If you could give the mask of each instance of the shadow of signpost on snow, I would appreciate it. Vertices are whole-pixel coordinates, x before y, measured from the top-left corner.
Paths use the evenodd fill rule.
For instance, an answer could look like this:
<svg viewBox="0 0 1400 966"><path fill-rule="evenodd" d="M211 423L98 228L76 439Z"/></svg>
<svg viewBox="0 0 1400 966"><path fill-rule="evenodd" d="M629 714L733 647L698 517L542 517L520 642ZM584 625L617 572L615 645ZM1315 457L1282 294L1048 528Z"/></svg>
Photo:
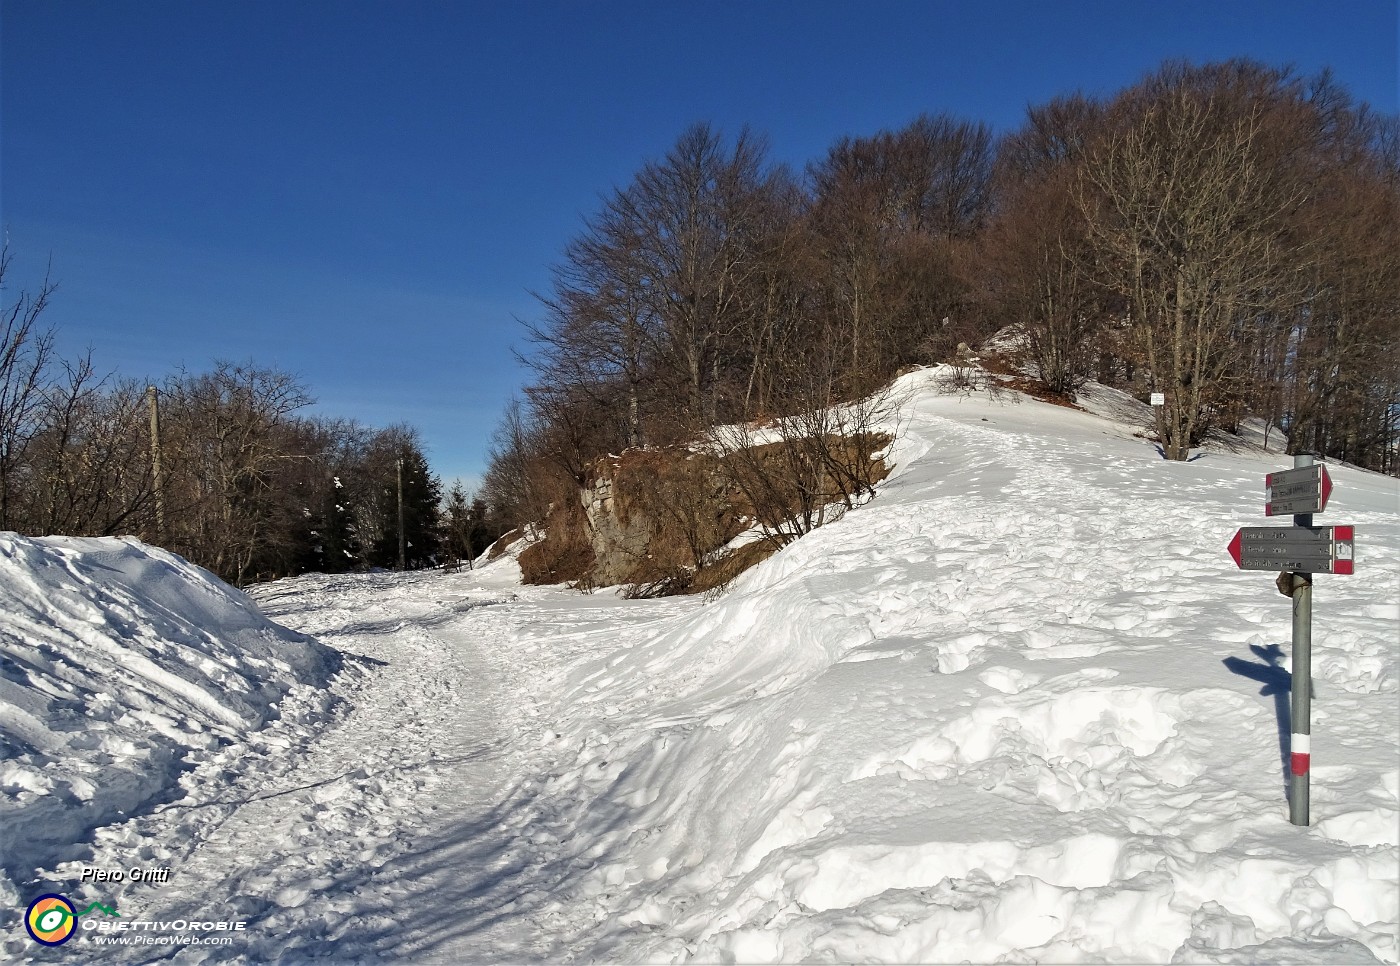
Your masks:
<svg viewBox="0 0 1400 966"><path fill-rule="evenodd" d="M1261 682L1264 686L1259 694L1273 697L1277 722L1280 756L1285 792L1289 789L1290 777L1291 690L1292 681L1291 673L1282 666L1283 652L1278 643L1267 646L1250 645L1251 652L1265 663L1252 662L1233 656L1225 658L1222 663L1233 673Z"/></svg>

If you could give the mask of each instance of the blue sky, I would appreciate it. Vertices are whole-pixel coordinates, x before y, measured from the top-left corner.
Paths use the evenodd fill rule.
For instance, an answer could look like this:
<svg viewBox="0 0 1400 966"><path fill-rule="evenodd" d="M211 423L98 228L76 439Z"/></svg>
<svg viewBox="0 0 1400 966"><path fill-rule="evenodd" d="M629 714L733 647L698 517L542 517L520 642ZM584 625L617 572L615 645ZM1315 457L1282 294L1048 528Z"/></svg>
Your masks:
<svg viewBox="0 0 1400 966"><path fill-rule="evenodd" d="M1328 66L1355 95L1386 111L1397 111L1397 4L1392 0L1156 2L689 2L314 2L310 0L0 0L0 219L15 257L7 297L38 284L48 262L59 287L47 317L70 354L91 346L100 367L139 378L250 358L300 375L319 400L317 410L379 426L406 421L422 430L434 467L447 479L479 477L492 427L525 375L512 356L553 262L601 198L701 119L731 134L746 124L768 136L774 158L801 167L839 138L901 126L920 113L945 111L1010 130L1030 105L1073 90L1110 94L1172 57L1202 61L1243 55L1311 73Z"/></svg>

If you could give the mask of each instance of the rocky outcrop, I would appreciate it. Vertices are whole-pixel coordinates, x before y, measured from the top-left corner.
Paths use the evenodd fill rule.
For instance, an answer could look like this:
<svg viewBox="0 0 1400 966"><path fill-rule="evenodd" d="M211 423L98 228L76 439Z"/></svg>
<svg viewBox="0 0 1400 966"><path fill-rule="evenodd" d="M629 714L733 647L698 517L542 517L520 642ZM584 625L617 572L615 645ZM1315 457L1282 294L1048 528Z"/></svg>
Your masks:
<svg viewBox="0 0 1400 966"><path fill-rule="evenodd" d="M630 450L595 461L576 497L553 504L543 526L545 536L519 555L526 583L568 583L581 588L630 584L634 593L646 595L704 591L716 587L825 518L823 507L841 502L857 489L843 489L862 479L865 493L885 474L884 462L875 454L889 444L888 437L863 433L857 437L820 437L820 446L797 439L763 444L721 456L699 447L679 446ZM760 540L735 543L735 538L756 526L765 532ZM813 495L817 497L816 520L811 519ZM793 480L794 470L808 475Z"/></svg>
<svg viewBox="0 0 1400 966"><path fill-rule="evenodd" d="M651 557L650 546L656 531L656 521L639 506L629 506L630 512L623 513L623 502L617 498L614 474L619 462L610 459L598 462L598 474L592 486L579 491L589 530L589 539L596 560L589 578L596 585L610 585L631 581L640 566Z"/></svg>

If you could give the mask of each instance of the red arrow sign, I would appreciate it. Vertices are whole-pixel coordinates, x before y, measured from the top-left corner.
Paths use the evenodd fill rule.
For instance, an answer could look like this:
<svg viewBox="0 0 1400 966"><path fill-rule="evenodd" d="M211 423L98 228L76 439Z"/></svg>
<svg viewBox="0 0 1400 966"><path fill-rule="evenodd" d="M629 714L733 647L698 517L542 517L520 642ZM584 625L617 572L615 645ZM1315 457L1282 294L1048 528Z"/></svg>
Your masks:
<svg viewBox="0 0 1400 966"><path fill-rule="evenodd" d="M1242 568L1241 548L1243 531L1242 529L1236 531L1229 544L1227 549L1238 568Z"/></svg>
<svg viewBox="0 0 1400 966"><path fill-rule="evenodd" d="M1354 573L1354 528L1350 526L1330 527L1245 527L1236 532L1228 545L1229 554L1240 569L1291 572L1349 574Z"/></svg>

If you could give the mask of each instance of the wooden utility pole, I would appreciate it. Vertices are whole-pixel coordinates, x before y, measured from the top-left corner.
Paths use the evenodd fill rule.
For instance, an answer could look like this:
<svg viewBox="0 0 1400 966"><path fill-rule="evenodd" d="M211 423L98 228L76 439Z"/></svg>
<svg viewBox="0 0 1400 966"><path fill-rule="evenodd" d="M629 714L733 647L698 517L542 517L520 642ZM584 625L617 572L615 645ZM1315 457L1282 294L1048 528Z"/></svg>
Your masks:
<svg viewBox="0 0 1400 966"><path fill-rule="evenodd" d="M398 568L401 572L406 569L406 545L404 517L403 467L404 463L403 458L398 458L397 463L397 494L398 516Z"/></svg>
<svg viewBox="0 0 1400 966"><path fill-rule="evenodd" d="M156 517L156 544L163 544L165 540L165 524L159 417L158 390L156 386L150 384L147 389L150 424L152 467Z"/></svg>

